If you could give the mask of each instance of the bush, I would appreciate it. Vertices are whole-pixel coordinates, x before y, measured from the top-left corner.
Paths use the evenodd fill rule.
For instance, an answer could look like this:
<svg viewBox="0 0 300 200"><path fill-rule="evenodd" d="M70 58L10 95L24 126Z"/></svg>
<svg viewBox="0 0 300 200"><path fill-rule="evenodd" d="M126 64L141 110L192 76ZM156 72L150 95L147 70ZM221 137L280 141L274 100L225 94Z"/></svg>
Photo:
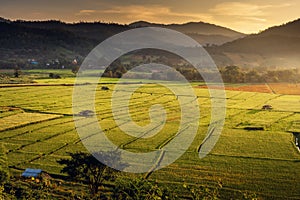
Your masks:
<svg viewBox="0 0 300 200"><path fill-rule="evenodd" d="M61 77L60 75L52 73L49 73L49 78L58 79L62 78Z"/></svg>
<svg viewBox="0 0 300 200"><path fill-rule="evenodd" d="M218 186L213 188L209 188L205 186L189 186L185 184L182 186L188 190L193 200L208 199L212 199L216 200L220 198L220 189L222 188L222 184L219 180Z"/></svg>
<svg viewBox="0 0 300 200"><path fill-rule="evenodd" d="M112 197L112 199L120 199L133 200L148 199L146 200L155 199L174 199L173 195L169 190L169 189L164 187L160 187L155 183L153 183L145 179L139 178L137 179L129 180L119 179L116 181L116 185L113 192Z"/></svg>
<svg viewBox="0 0 300 200"><path fill-rule="evenodd" d="M9 176L7 172L1 169L0 170L0 186L2 186L9 180Z"/></svg>

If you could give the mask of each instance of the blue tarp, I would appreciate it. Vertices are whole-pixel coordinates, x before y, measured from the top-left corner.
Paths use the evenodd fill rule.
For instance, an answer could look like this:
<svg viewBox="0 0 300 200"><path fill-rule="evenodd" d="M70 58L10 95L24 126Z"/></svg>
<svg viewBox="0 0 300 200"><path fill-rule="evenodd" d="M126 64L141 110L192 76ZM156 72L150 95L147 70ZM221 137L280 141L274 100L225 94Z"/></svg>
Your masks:
<svg viewBox="0 0 300 200"><path fill-rule="evenodd" d="M42 171L41 169L34 169L28 168L22 173L22 177L26 177L28 178L32 177L36 178Z"/></svg>
<svg viewBox="0 0 300 200"><path fill-rule="evenodd" d="M31 64L36 65L39 63L36 61L31 61Z"/></svg>

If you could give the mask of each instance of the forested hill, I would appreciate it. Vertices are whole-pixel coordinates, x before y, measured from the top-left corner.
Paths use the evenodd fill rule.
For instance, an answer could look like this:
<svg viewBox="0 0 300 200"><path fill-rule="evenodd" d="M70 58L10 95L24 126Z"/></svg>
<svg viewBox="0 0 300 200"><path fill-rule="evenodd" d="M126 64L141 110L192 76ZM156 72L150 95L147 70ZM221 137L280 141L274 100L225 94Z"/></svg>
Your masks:
<svg viewBox="0 0 300 200"><path fill-rule="evenodd" d="M12 68L17 65L22 68L28 67L32 61L41 68L49 67L51 63L55 63L59 60L59 65L69 66L74 59L81 60L100 42L113 35L120 32L137 27L141 27L141 22L128 25L123 25L111 23L103 23L99 22L91 23L79 23L69 24L54 20L46 21L11 21L0 17L0 68ZM171 28L182 32L188 34L200 43L204 45L222 44L244 36L244 34L222 27L210 24L200 22L198 23L176 24L171 25L153 24L148 23L148 26L157 26Z"/></svg>
<svg viewBox="0 0 300 200"><path fill-rule="evenodd" d="M81 60L100 42L106 38L121 31L126 30L124 26L113 24L90 23L74 24L67 24L55 21L41 22L24 22L22 21L10 22L4 21L6 22L0 22L0 68L11 68L17 65L21 67L27 66L31 59L38 62L39 67L46 67L46 63L52 63L59 60L59 66L64 65L68 66L74 59Z"/></svg>
<svg viewBox="0 0 300 200"><path fill-rule="evenodd" d="M278 26L272 27L262 32L257 34L253 34L245 37L222 45L218 47L213 47L208 50L213 56L215 61L220 65L237 65L242 67L269 66L291 68L300 68L300 19Z"/></svg>
<svg viewBox="0 0 300 200"><path fill-rule="evenodd" d="M194 23L162 25L164 24L155 24L141 21L127 25L97 22L93 23L81 23L69 24L58 21L38 21L34 22L26 21L12 21L0 18L0 68L12 68L17 65L22 68L26 67L53 68L64 66L69 67L74 59L80 62L100 42L113 35L133 28L153 26L173 29L189 35L205 46L219 67L224 67L230 65L236 65L240 67L265 67L296 68L300 68L300 20L296 20L279 26L273 27L259 33L246 36L245 35L229 29L211 24L200 22ZM37 66L31 66L32 63Z"/></svg>
<svg viewBox="0 0 300 200"><path fill-rule="evenodd" d="M232 41L236 39L242 38L246 35L245 34L223 27L208 23L200 22L191 22L183 24L171 24L165 25L163 24L151 23L143 21L139 21L131 24L129 26L134 28L137 27L148 27L150 26L155 27L159 27L171 29L184 33L188 35L203 45L219 45Z"/></svg>

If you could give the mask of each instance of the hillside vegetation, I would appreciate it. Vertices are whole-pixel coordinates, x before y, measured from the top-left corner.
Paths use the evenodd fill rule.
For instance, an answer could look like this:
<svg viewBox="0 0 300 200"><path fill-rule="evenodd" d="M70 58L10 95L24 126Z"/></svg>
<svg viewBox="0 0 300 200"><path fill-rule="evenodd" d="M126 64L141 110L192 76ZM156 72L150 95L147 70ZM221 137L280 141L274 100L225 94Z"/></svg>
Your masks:
<svg viewBox="0 0 300 200"><path fill-rule="evenodd" d="M113 24L97 22L91 23L83 23L68 24L63 22L50 20L51 21L13 21L2 19L0 22L0 68L12 68L17 65L22 68L32 68L36 67L43 68L61 68L62 66L69 67L72 65L72 61L75 59L80 63L94 47L107 38L115 34L137 27L142 27L139 23L128 25ZM180 31L184 33L189 34L202 44L222 44L245 35L232 30L218 26L199 22L200 23L194 23L171 25L154 25L161 27L169 28Z"/></svg>
<svg viewBox="0 0 300 200"><path fill-rule="evenodd" d="M271 66L275 67L298 68L300 67L299 64L300 42L300 19L278 26L272 27L268 29L257 34L253 34L237 40L224 44L219 47L212 47L207 49L211 54L216 62L220 65L233 64L238 65L244 67L259 67L263 66L266 67Z"/></svg>

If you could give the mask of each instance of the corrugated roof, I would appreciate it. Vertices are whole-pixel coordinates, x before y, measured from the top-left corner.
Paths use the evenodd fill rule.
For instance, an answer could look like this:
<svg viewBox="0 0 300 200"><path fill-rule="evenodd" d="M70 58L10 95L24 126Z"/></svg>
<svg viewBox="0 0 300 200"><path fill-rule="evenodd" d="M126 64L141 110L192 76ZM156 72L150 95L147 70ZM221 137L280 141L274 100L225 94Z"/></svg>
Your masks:
<svg viewBox="0 0 300 200"><path fill-rule="evenodd" d="M35 177L35 178L43 171L40 169L34 169L29 168L25 169L25 170L22 174L23 177Z"/></svg>

